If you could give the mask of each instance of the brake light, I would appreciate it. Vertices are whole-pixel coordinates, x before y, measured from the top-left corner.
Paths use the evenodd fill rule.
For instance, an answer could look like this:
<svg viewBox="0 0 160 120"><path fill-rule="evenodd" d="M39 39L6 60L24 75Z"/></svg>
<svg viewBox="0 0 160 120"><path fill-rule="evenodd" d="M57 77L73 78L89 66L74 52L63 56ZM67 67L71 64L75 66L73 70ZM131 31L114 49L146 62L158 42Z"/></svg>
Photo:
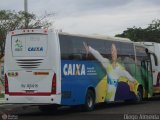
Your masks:
<svg viewBox="0 0 160 120"><path fill-rule="evenodd" d="M56 76L55 72L52 79L52 83L51 94L56 94Z"/></svg>
<svg viewBox="0 0 160 120"><path fill-rule="evenodd" d="M8 82L8 78L6 74L5 75L5 94L9 94L9 89Z"/></svg>
<svg viewBox="0 0 160 120"><path fill-rule="evenodd" d="M44 29L44 33L47 33L49 31L46 29Z"/></svg>
<svg viewBox="0 0 160 120"><path fill-rule="evenodd" d="M14 30L13 32L12 30L11 35L15 35L16 34Z"/></svg>
<svg viewBox="0 0 160 120"><path fill-rule="evenodd" d="M27 32L25 33L29 32L27 33L31 32L34 32L34 30L32 29L26 29L22 30L23 33Z"/></svg>

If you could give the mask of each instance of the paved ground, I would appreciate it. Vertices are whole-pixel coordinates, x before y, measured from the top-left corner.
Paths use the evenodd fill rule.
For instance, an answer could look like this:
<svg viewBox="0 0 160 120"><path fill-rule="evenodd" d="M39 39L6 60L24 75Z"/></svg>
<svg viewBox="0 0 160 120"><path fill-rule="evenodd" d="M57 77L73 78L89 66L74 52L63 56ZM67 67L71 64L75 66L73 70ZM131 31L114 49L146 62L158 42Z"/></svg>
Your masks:
<svg viewBox="0 0 160 120"><path fill-rule="evenodd" d="M4 98L0 98L0 104L4 104Z"/></svg>
<svg viewBox="0 0 160 120"><path fill-rule="evenodd" d="M3 116L4 118L7 114L7 116L9 119L28 120L74 120L122 120L135 120L139 119L143 120L147 119L152 120L159 120L160 118L160 97L158 97L153 99L145 101L139 104L116 103L105 104L101 104L97 105L96 106L95 110L91 112L82 112L80 108L72 109L68 107L63 107L61 108L57 111L53 113L45 113L40 111L37 106L19 105L5 104L1 104L0 107L0 114L1 114L0 119L2 119L1 117Z"/></svg>

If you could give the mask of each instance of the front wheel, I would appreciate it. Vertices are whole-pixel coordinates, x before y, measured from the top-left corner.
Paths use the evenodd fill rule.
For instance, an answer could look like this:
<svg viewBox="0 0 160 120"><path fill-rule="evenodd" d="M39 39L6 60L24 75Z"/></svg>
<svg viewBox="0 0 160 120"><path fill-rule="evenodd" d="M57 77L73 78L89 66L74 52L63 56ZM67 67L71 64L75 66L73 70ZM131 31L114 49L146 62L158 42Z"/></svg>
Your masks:
<svg viewBox="0 0 160 120"><path fill-rule="evenodd" d="M84 109L86 111L92 111L94 109L95 99L95 95L93 91L92 90L88 90L86 96L85 100Z"/></svg>
<svg viewBox="0 0 160 120"><path fill-rule="evenodd" d="M137 100L136 100L138 103L142 101L143 99L143 90L140 86L137 91Z"/></svg>

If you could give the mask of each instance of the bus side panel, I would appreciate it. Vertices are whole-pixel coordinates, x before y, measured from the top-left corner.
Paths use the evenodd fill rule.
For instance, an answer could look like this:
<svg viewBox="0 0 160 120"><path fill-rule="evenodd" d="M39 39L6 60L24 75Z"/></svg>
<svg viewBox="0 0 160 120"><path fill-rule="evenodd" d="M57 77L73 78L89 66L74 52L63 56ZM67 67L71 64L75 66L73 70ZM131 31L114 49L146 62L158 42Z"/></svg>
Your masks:
<svg viewBox="0 0 160 120"><path fill-rule="evenodd" d="M96 94L98 92L101 94L98 94L99 96L96 95L96 99L103 98L103 102L104 102L106 94L106 80L106 75L105 70L103 70L99 63L100 62L92 61L80 61L72 60L74 61L68 60L62 60L61 66L62 80L62 104L65 105L73 105L84 104L85 100L85 96L88 88L91 87L95 88L96 92L95 90ZM102 93L102 85L104 89ZM98 88L101 87L101 90ZM105 84L101 84L101 83L105 83Z"/></svg>
<svg viewBox="0 0 160 120"><path fill-rule="evenodd" d="M115 99L109 99L110 97L110 95L108 91L108 85L106 73L106 70L102 68L101 64L99 62L95 61L86 61L66 60L62 60L61 64L62 82L62 99L61 101L62 105L75 105L84 104L85 102L85 100L86 92L89 87L93 87L95 90L96 97L95 100L96 103L112 101L116 101L132 99L136 99L136 93L133 92L135 91L131 91L131 87L130 86L126 81L128 81L126 78L122 77L118 83L118 85L116 91L113 91L115 95Z"/></svg>

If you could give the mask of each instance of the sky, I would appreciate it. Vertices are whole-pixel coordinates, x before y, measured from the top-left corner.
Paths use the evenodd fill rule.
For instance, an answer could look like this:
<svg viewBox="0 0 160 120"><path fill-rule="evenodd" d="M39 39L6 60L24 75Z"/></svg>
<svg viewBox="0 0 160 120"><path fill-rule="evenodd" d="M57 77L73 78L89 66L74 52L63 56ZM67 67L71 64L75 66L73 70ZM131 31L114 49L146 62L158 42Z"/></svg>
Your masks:
<svg viewBox="0 0 160 120"><path fill-rule="evenodd" d="M99 34L113 36L121 33L128 28L130 28L134 26L136 27L140 27L144 28L148 26L154 19L160 19L160 0L28 0L28 11L37 15L40 16L44 15L46 12L49 13L55 13L55 15L49 19L53 24L53 28L58 29L60 29L65 32L80 34ZM17 11L24 10L24 0L0 0L0 10L4 9L9 10L13 10Z"/></svg>

